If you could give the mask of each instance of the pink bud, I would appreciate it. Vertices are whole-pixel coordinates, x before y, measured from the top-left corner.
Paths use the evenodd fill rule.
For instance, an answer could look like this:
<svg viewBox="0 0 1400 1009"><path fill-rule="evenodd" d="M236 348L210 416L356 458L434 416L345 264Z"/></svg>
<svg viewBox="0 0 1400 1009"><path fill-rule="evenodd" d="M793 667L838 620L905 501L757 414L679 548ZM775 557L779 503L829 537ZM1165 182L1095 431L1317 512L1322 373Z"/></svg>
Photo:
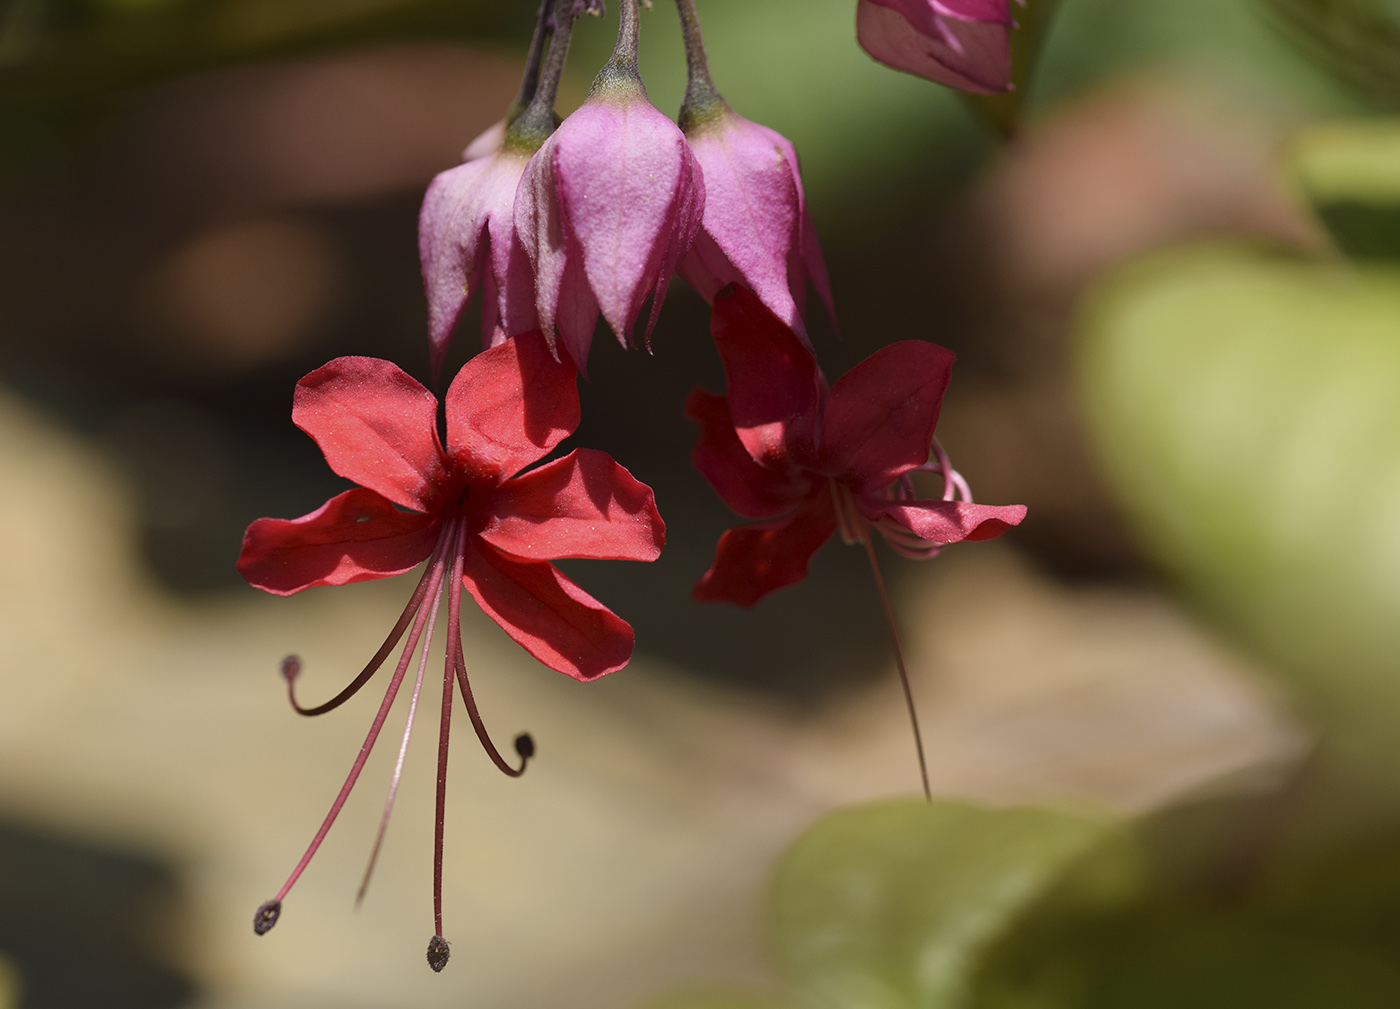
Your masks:
<svg viewBox="0 0 1400 1009"><path fill-rule="evenodd" d="M887 66L965 91L984 95L1011 91L1011 62L1008 29L1013 25L1008 0L858 0L857 33L859 43L871 57Z"/></svg>
<svg viewBox="0 0 1400 1009"><path fill-rule="evenodd" d="M645 335L648 344L671 276L693 242L703 214L705 190L701 172L681 130L651 104L639 79L621 72L606 79L602 74L587 102L564 121L527 165L515 200L515 224L519 239L536 273L536 308L541 329L552 339L556 330L579 368L584 367L599 311L624 345L648 294L654 299Z"/></svg>
<svg viewBox="0 0 1400 1009"><path fill-rule="evenodd" d="M508 336L536 328L533 301L533 276L529 261L516 242L513 207L518 182L527 164L528 152L508 145L439 174L428 187L419 217L419 251L429 311L430 356L434 374L440 368L453 332L469 299L483 289L482 344L493 347Z"/></svg>
<svg viewBox="0 0 1400 1009"><path fill-rule="evenodd" d="M702 226L689 255L681 262L681 274L708 303L727 284L736 281L752 289L778 318L805 339L804 313L806 281L810 277L834 321L829 283L814 228L806 208L796 153L791 143L775 131L747 120L721 104L712 115L703 116L687 129L692 151L703 172L706 194Z"/></svg>

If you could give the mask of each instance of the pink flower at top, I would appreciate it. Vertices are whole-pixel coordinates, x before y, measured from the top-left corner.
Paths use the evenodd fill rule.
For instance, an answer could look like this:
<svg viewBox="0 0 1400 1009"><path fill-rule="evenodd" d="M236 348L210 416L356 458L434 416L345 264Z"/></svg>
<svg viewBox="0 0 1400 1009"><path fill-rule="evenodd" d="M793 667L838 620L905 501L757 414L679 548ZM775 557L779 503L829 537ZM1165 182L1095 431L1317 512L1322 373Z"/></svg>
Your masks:
<svg viewBox="0 0 1400 1009"><path fill-rule="evenodd" d="M860 44L872 58L887 66L971 93L992 94L1011 91L1011 57L1008 30L1013 27L1009 0L858 0L857 35Z"/></svg>
<svg viewBox="0 0 1400 1009"><path fill-rule="evenodd" d="M949 543L995 538L1024 519L1025 506L988 506L954 498L967 490L936 446L934 430L954 359L951 351L916 339L898 342L873 353L828 389L809 348L750 291L736 286L719 293L714 304L712 331L728 380L728 397L694 389L685 410L702 428L691 460L729 506L740 515L765 521L728 530L720 539L714 562L693 590L696 600L750 606L768 593L804 579L811 556L839 529L848 542L868 542L872 528L897 550L911 556L930 556ZM909 475L920 468L940 472L945 478L944 500L916 500Z"/></svg>
<svg viewBox="0 0 1400 1009"><path fill-rule="evenodd" d="M497 766L507 774L518 775L535 749L528 735L516 739L520 767L508 765L487 736L470 690L459 627L462 588L515 641L542 663L579 681L590 681L627 665L633 649L632 628L548 563L561 557L654 561L665 540L652 492L604 453L583 449L527 471L574 430L581 419L574 364L553 358L539 332L521 335L475 357L457 374L446 395L446 446L438 438L436 397L387 360L341 357L301 379L296 389L292 419L316 441L334 472L358 484L297 520L259 519L247 529L237 569L252 586L277 595L398 575L427 562L417 588L389 637L362 673L332 701L299 712L316 715L339 705L367 683L407 631L408 639L365 743L318 834L281 891L254 918L259 935L275 925L284 898L328 832L373 747L419 642L423 646L398 765L401 769L439 604L446 596L448 627L439 753L434 935L428 962L439 971L448 959L441 918L441 859L448 729L456 679L478 737ZM290 685L299 663L284 668ZM384 823L398 783L396 769Z"/></svg>
<svg viewBox="0 0 1400 1009"><path fill-rule="evenodd" d="M580 368L585 366L599 312L625 347L646 298L653 298L644 338L648 343L673 273L690 248L702 218L706 192L701 171L680 129L650 103L636 66L638 14L635 0L622 2L618 48L597 77L586 102L560 125L526 167L515 201L515 229L536 273L536 308L541 328L552 341L556 332Z"/></svg>

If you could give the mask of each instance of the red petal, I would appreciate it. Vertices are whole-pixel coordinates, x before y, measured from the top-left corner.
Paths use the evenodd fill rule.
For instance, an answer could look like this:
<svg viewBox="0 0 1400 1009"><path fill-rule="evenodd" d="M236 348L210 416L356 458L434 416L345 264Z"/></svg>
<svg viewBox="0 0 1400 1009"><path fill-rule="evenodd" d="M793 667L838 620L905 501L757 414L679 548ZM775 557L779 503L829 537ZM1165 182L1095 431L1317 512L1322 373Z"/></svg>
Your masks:
<svg viewBox="0 0 1400 1009"><path fill-rule="evenodd" d="M665 526L655 506L653 492L605 453L580 448L570 455L502 484L494 498L487 526L478 535L508 555L533 560L548 560L567 557L651 561L659 556L665 537Z"/></svg>
<svg viewBox="0 0 1400 1009"><path fill-rule="evenodd" d="M519 335L472 358L455 377L446 396L448 452L475 476L504 480L540 458L575 430L581 417L573 362L556 360L550 353L539 331Z"/></svg>
<svg viewBox="0 0 1400 1009"><path fill-rule="evenodd" d="M901 473L927 462L943 395L949 382L954 355L947 349L931 343L911 340L894 343L872 354L836 382L827 397L821 440L821 464L823 471L837 477L854 477L858 491L868 491L888 487Z"/></svg>
<svg viewBox="0 0 1400 1009"><path fill-rule="evenodd" d="M466 554L463 583L484 612L529 653L544 664L577 680L588 681L624 667L631 657L634 639L631 627L565 577L556 567L544 561L520 561L504 556L488 544L474 538Z"/></svg>
<svg viewBox="0 0 1400 1009"><path fill-rule="evenodd" d="M781 470L813 459L821 397L821 378L815 359L805 344L764 305L757 295L740 285L731 285L715 295L710 328L727 376L729 409L736 426L738 438L756 462Z"/></svg>
<svg viewBox="0 0 1400 1009"><path fill-rule="evenodd" d="M691 456L692 465L701 473L730 508L746 518L771 518L789 511L811 490L811 479L803 471L795 470L785 474L756 463L740 441L730 415L727 399L697 388L690 393L685 406L685 415L700 424L701 434Z"/></svg>
<svg viewBox="0 0 1400 1009"><path fill-rule="evenodd" d="M332 498L314 512L293 520L264 518L251 523L245 534L236 569L251 585L274 594L289 595L310 587L343 584L392 576L412 569L432 553L437 534L437 517L396 510L388 500L372 491L356 488Z"/></svg>
<svg viewBox="0 0 1400 1009"><path fill-rule="evenodd" d="M829 494L824 486L790 516L775 521L733 528L725 532L719 540L714 563L692 590L692 597L699 602L725 602L744 607L752 606L767 593L805 579L811 556L835 533L837 522Z"/></svg>
<svg viewBox="0 0 1400 1009"><path fill-rule="evenodd" d="M856 500L860 511L873 522L889 519L931 543L942 545L964 540L977 541L996 538L1023 520L1027 511L1024 505L994 506L965 502L938 501L882 502L861 498Z"/></svg>
<svg viewBox="0 0 1400 1009"><path fill-rule="evenodd" d="M436 428L437 399L424 387L389 361L365 357L340 357L304 377L296 387L292 416L294 422L316 441L334 472L403 506L421 511L430 511L445 474Z"/></svg>

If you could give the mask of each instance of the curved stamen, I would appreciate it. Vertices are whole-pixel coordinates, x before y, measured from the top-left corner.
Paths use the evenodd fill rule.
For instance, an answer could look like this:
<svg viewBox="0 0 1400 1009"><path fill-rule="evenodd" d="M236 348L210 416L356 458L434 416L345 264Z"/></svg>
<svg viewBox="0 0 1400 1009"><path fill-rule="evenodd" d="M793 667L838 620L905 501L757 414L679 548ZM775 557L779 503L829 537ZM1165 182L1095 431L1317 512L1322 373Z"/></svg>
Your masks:
<svg viewBox="0 0 1400 1009"><path fill-rule="evenodd" d="M444 528L417 586L402 613L387 638L369 662L355 679L330 700L313 707L302 707L295 695L295 680L300 671L299 661L294 671L288 671L286 659L283 664L283 674L287 681L288 697L293 709L299 714L305 716L321 715L337 708L354 696L373 676L402 637L410 622L418 612L428 591L428 582L441 555L447 538Z"/></svg>
<svg viewBox="0 0 1400 1009"><path fill-rule="evenodd" d="M274 899L265 908L275 904L280 910L280 903L305 869L323 841L341 810L360 774L380 733L420 638L428 613L421 608L417 614L401 657L382 702L346 779L310 845ZM443 576L443 566L439 557L429 569L429 588L435 591ZM267 916L260 907L255 927ZM271 924L267 924L263 931L271 928Z"/></svg>
<svg viewBox="0 0 1400 1009"><path fill-rule="evenodd" d="M527 733L518 734L514 741L514 747L521 760L519 767L513 767L505 761L491 739L478 710L469 682L460 638L455 640L455 663L457 678L469 716L480 743L497 768L509 777L518 777L523 774L535 752L533 738ZM449 648L454 643L449 640Z"/></svg>
<svg viewBox="0 0 1400 1009"><path fill-rule="evenodd" d="M380 823L370 857L356 896L357 909L362 902L376 865L395 801L413 728L430 649L434 633L437 614L443 593L444 583L439 580L428 609L428 617L423 635L423 642L408 710L405 727L390 784Z"/></svg>

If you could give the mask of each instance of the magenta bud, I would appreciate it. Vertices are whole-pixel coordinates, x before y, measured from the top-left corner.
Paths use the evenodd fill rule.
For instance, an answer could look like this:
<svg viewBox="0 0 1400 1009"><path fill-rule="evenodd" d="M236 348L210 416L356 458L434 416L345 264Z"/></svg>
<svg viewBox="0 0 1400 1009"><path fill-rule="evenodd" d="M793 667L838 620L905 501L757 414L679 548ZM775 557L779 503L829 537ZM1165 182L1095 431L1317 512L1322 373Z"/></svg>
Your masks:
<svg viewBox="0 0 1400 1009"><path fill-rule="evenodd" d="M857 36L860 44L871 57L884 65L977 95L1002 93L1011 90L1011 58L1008 31L1014 25L1010 11L1010 0L859 0L857 15Z"/></svg>
<svg viewBox="0 0 1400 1009"><path fill-rule="evenodd" d="M526 167L515 202L515 230L536 274L536 310L541 329L552 341L556 332L581 370L585 366L597 315L601 313L625 347L646 297L654 298L644 337L648 344L671 276L693 243L704 209L705 189L701 171L680 129L651 104L639 79L625 76L595 87L587 102L561 124Z"/></svg>
<svg viewBox="0 0 1400 1009"><path fill-rule="evenodd" d="M703 172L706 195L702 225L690 252L680 266L681 275L708 303L727 284L737 281L750 288L775 315L805 339L803 316L809 277L834 321L834 313L826 269L806 205L794 145L774 130L747 120L722 105L714 114L700 117L687 131L692 151Z"/></svg>

